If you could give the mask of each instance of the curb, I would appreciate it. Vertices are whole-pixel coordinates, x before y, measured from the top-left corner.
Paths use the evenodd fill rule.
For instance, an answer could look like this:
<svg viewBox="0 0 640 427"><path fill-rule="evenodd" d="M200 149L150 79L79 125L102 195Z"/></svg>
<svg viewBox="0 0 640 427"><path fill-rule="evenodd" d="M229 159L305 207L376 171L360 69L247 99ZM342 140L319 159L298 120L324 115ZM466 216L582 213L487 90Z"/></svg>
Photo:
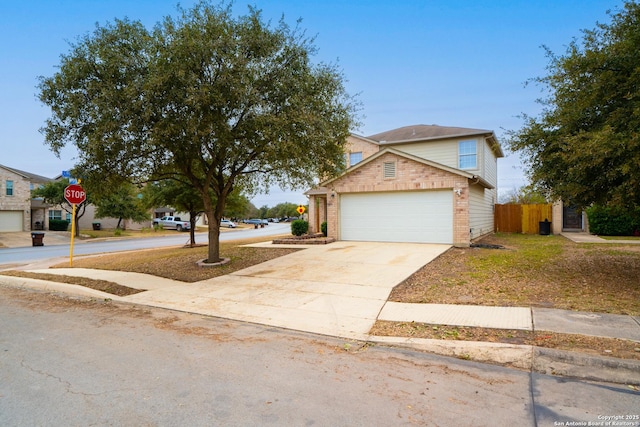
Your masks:
<svg viewBox="0 0 640 427"><path fill-rule="evenodd" d="M485 363L497 364L527 370L532 367L533 347L528 345L520 345L472 341L454 341L418 338L409 338L374 336L370 336L368 341L379 344L402 347L429 352L445 356Z"/></svg>
<svg viewBox="0 0 640 427"><path fill-rule="evenodd" d="M574 352L524 345L517 345L471 341L452 341L428 339L369 336L369 342L386 345L414 349L446 356L528 370L542 374L575 378L586 380L638 386L640 382L640 361L594 356Z"/></svg>
<svg viewBox="0 0 640 427"><path fill-rule="evenodd" d="M587 380L600 381L640 386L640 361L593 356L579 353L546 348L535 347L532 370L538 373L571 377Z"/></svg>

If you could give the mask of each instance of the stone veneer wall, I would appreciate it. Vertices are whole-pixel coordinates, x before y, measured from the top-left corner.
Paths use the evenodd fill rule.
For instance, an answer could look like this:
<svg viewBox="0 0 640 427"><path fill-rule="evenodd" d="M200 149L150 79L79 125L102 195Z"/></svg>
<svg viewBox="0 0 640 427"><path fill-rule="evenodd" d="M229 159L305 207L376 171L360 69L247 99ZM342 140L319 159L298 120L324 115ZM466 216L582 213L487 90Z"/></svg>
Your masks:
<svg viewBox="0 0 640 427"><path fill-rule="evenodd" d="M31 217L30 213L31 199L30 182L21 176L3 168L0 168L0 211L23 211L23 222L22 231L30 231ZM6 180L13 181L13 195L9 196L6 195Z"/></svg>

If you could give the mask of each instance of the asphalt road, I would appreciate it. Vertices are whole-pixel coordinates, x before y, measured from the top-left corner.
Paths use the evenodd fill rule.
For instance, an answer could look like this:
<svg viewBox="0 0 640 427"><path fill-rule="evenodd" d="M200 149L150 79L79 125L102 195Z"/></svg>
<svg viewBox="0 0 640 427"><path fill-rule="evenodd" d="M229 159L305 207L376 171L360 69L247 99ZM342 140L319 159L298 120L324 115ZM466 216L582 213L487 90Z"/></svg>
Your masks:
<svg viewBox="0 0 640 427"><path fill-rule="evenodd" d="M639 413L640 394L622 386L577 381L405 350L363 345L331 338L170 311L71 298L0 286L0 426L37 425L41 426L134 425L245 426L249 425L380 426L422 425L527 426L568 425L572 422L597 422L613 416L634 417Z"/></svg>
<svg viewBox="0 0 640 427"><path fill-rule="evenodd" d="M77 240L74 245L73 256L143 249L189 244L190 238L189 233L176 231L175 235L169 235L158 237L127 239L118 238L111 240L82 241ZM68 257L70 253L70 244L48 245L45 234L44 246L36 247L31 246L12 248L0 248L0 264L23 263L58 257ZM271 224L263 228L239 230L220 234L220 241L224 241L256 237L265 237L282 234L290 233L291 223L283 223L279 224ZM196 243L207 243L207 233L196 233Z"/></svg>

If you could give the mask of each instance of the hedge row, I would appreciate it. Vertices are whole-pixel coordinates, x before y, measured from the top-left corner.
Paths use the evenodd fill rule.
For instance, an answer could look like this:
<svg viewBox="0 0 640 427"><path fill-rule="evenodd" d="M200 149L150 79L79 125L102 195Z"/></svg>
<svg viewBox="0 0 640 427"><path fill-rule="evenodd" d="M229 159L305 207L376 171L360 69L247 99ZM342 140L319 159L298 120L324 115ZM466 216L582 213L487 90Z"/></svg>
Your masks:
<svg viewBox="0 0 640 427"><path fill-rule="evenodd" d="M609 236L621 236L640 235L640 206L633 209L627 209L615 207L592 206L586 209L589 222L589 231L594 234Z"/></svg>
<svg viewBox="0 0 640 427"><path fill-rule="evenodd" d="M49 230L54 231L67 231L69 224L70 223L65 220L60 220L50 219L49 222Z"/></svg>

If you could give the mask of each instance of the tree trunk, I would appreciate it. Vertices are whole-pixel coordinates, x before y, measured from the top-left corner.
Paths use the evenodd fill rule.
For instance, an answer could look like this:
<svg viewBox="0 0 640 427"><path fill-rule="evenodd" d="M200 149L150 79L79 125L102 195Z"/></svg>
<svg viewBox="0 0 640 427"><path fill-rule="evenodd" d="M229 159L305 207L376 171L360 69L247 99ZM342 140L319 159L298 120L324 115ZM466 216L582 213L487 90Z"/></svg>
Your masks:
<svg viewBox="0 0 640 427"><path fill-rule="evenodd" d="M209 220L208 229L208 256L207 263L215 263L220 261L220 251L219 234L220 230L219 223L219 219L216 219L214 213L211 211L211 215L207 214Z"/></svg>
<svg viewBox="0 0 640 427"><path fill-rule="evenodd" d="M195 240L195 233L196 225L197 213L193 211L189 211L190 217L190 247L194 247L196 243Z"/></svg>
<svg viewBox="0 0 640 427"><path fill-rule="evenodd" d="M207 263L216 263L220 261L220 243L219 239L220 229L220 223L226 202L228 192L224 192L217 197L215 207L212 200L208 193L203 194L203 202L208 220L208 256Z"/></svg>

